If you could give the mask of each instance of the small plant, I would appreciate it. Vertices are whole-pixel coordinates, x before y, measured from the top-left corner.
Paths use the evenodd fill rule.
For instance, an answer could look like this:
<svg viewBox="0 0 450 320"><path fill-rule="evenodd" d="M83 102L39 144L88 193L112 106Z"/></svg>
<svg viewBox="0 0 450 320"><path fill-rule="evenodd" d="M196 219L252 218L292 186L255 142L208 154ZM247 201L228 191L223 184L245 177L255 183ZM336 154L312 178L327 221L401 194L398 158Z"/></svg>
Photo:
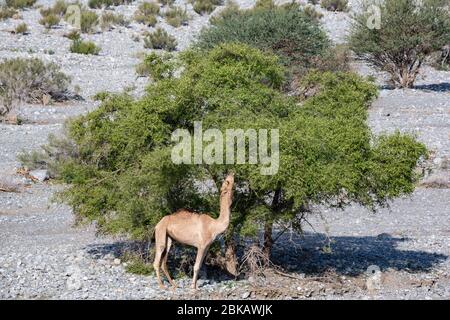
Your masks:
<svg viewBox="0 0 450 320"><path fill-rule="evenodd" d="M116 14L109 12L105 12L101 15L100 20L100 28L103 30L109 30L114 26L127 26L129 25L129 21L121 14Z"/></svg>
<svg viewBox="0 0 450 320"><path fill-rule="evenodd" d="M26 23L20 23L20 24L16 26L14 33L18 34L22 34L23 35L27 33L28 29L28 27Z"/></svg>
<svg viewBox="0 0 450 320"><path fill-rule="evenodd" d="M31 7L36 3L36 0L5 0L6 6L12 8L18 9L22 9L26 8Z"/></svg>
<svg viewBox="0 0 450 320"><path fill-rule="evenodd" d="M222 4L222 0L193 0L193 8L195 12L202 15L206 13L209 14L213 11L214 11L217 6Z"/></svg>
<svg viewBox="0 0 450 320"><path fill-rule="evenodd" d="M348 0L322 0L320 3L322 8L323 8L329 11L337 11L344 12L348 11Z"/></svg>
<svg viewBox="0 0 450 320"><path fill-rule="evenodd" d="M81 36L79 31L77 30L73 30L68 33L64 35L67 38L71 40L76 40L80 39Z"/></svg>
<svg viewBox="0 0 450 320"><path fill-rule="evenodd" d="M53 6L53 7L42 8L40 11L41 15L44 17L45 17L52 14L58 16L62 18L65 14L67 10L68 6L68 4L63 0L57 0Z"/></svg>
<svg viewBox="0 0 450 320"><path fill-rule="evenodd" d="M154 270L152 265L144 262L143 260L138 258L134 258L127 261L126 271L130 273L147 276L153 274Z"/></svg>
<svg viewBox="0 0 450 320"><path fill-rule="evenodd" d="M157 54L156 52L152 52L144 58L142 62L136 66L136 72L141 76L149 76L156 81L173 76L175 69L175 64L171 63L172 55L168 53L162 54Z"/></svg>
<svg viewBox="0 0 450 320"><path fill-rule="evenodd" d="M122 4L127 4L133 2L133 0L89 0L88 5L90 8L95 9L100 9L106 7L124 5Z"/></svg>
<svg viewBox="0 0 450 320"><path fill-rule="evenodd" d="M176 1L174 0L158 0L158 2L164 6L170 6Z"/></svg>
<svg viewBox="0 0 450 320"><path fill-rule="evenodd" d="M174 51L176 48L177 43L175 38L167 33L164 29L160 28L157 28L154 32L150 33L147 33L145 37L144 38L144 47L150 49L161 49L169 51Z"/></svg>
<svg viewBox="0 0 450 320"><path fill-rule="evenodd" d="M8 8L10 7L0 5L0 21L3 20L5 20L13 17L18 14L18 12L17 10L13 8Z"/></svg>
<svg viewBox="0 0 450 320"><path fill-rule="evenodd" d="M160 10L160 9L159 5L153 2L144 2L140 4L138 8L134 14L134 19L136 22L144 24L150 26L155 26L157 22L157 18L155 17L159 14Z"/></svg>
<svg viewBox="0 0 450 320"><path fill-rule="evenodd" d="M98 16L94 11L86 10L81 12L80 26L82 34L83 33L92 33L96 30L95 29L98 24Z"/></svg>
<svg viewBox="0 0 450 320"><path fill-rule="evenodd" d="M101 48L97 46L94 42L90 41L84 41L80 39L75 39L72 43L70 47L70 51L73 53L83 54L90 55L98 55L101 49Z"/></svg>
<svg viewBox="0 0 450 320"><path fill-rule="evenodd" d="M323 14L314 8L315 7L311 5L307 5L303 7L303 12L308 16L315 20L320 20L323 16Z"/></svg>
<svg viewBox="0 0 450 320"><path fill-rule="evenodd" d="M70 78L59 70L61 69L55 64L51 63L47 64L37 58L29 59L16 58L14 59L7 59L0 63L0 114L4 115L10 112L17 103L25 102L32 103L42 102L44 97L49 96L56 101L63 100L67 95L67 88L70 83Z"/></svg>
<svg viewBox="0 0 450 320"><path fill-rule="evenodd" d="M240 8L238 4L234 1L232 0L228 0L226 3L225 8L222 9L219 13L214 15L210 17L209 22L214 25L220 23L223 19L227 19L232 16L234 15L238 15L240 12Z"/></svg>
<svg viewBox="0 0 450 320"><path fill-rule="evenodd" d="M174 6L176 7L169 8L164 14L165 19L168 24L174 27L179 27L182 25L187 25L188 21L189 21L190 17L186 10L180 7Z"/></svg>
<svg viewBox="0 0 450 320"><path fill-rule="evenodd" d="M60 17L52 13L51 13L42 17L39 21L39 23L45 27L45 28L50 29L54 27L60 23Z"/></svg>
<svg viewBox="0 0 450 320"><path fill-rule="evenodd" d="M255 4L254 8L258 9L259 8L268 9L272 9L276 8L276 5L273 0L257 0Z"/></svg>

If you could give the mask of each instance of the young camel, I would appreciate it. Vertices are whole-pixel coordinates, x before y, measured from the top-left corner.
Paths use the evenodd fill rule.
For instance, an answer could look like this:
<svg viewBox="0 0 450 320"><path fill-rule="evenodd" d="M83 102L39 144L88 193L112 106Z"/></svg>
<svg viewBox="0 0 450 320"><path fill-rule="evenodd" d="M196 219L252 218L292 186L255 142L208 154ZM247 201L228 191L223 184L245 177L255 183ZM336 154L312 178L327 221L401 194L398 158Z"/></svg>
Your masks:
<svg viewBox="0 0 450 320"><path fill-rule="evenodd" d="M234 174L229 174L223 182L220 192L220 214L218 218L214 219L208 215L204 214L199 214L182 209L170 215L163 217L159 223L155 226L155 259L153 264L160 288L165 288L160 277L160 266L173 288L176 288L176 285L169 275L167 264L168 255L172 244L172 239L181 243L196 247L198 251L194 268L194 272L192 284L192 289L197 289L197 283L198 273L211 243L228 228L230 220L230 209L232 202L232 193L234 181Z"/></svg>

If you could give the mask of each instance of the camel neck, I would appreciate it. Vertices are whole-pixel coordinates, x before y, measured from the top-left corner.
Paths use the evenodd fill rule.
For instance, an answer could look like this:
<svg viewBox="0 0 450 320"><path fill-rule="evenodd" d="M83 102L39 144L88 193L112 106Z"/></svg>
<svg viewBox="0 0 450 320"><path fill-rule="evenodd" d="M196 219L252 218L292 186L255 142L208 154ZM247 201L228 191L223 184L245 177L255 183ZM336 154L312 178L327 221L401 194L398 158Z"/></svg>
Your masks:
<svg viewBox="0 0 450 320"><path fill-rule="evenodd" d="M228 227L230 220L230 205L225 201L221 199L220 208L220 212L219 216L217 220L216 219L217 223L218 232L221 233L225 231Z"/></svg>

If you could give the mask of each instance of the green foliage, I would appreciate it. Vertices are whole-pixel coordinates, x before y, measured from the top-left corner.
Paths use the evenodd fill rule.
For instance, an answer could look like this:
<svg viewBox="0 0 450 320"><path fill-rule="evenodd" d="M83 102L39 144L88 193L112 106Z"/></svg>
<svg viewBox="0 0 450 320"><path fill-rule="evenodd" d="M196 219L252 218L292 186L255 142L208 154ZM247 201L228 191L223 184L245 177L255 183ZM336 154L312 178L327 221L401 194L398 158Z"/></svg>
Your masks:
<svg viewBox="0 0 450 320"><path fill-rule="evenodd" d="M148 33L145 35L144 40L144 47L150 49L161 49L169 51L173 51L177 49L176 48L177 43L175 38L167 33L164 29L160 28L157 28L154 32Z"/></svg>
<svg viewBox="0 0 450 320"><path fill-rule="evenodd" d="M98 15L93 11L87 10L81 12L80 26L82 34L83 33L92 33L94 32L97 25L98 25L99 19Z"/></svg>
<svg viewBox="0 0 450 320"><path fill-rule="evenodd" d="M105 12L101 15L100 20L100 28L103 30L108 30L112 28L114 26L127 26L129 25L129 21L121 14L115 14L111 12Z"/></svg>
<svg viewBox="0 0 450 320"><path fill-rule="evenodd" d="M51 13L42 17L39 21L39 23L45 27L45 28L50 29L59 24L61 19L60 18L60 17L52 13Z"/></svg>
<svg viewBox="0 0 450 320"><path fill-rule="evenodd" d="M305 91L315 91L305 101L299 101L281 92L285 72L277 57L242 44L224 44L207 51L188 51L178 55L179 71L177 75L158 78L148 86L146 96L136 101L126 94L105 96L99 108L72 121L68 128L68 136L76 147L76 156L59 162L59 176L70 186L59 195L59 199L68 203L79 219L96 221L100 232L126 235L146 240L161 217L183 207L216 215L219 209L219 195L215 187L205 192L196 187L202 183L220 184L225 174L232 169L237 174L230 230L232 236L254 234L260 229L262 221L291 223L295 227L299 214L313 204L324 204L330 206L344 206L354 202L373 208L399 195L412 192L416 178L413 173L417 160L426 153L424 146L408 136L399 134L374 138L367 124L368 107L378 93L375 85L352 73L310 73L301 84ZM214 127L225 133L226 128L257 129L280 128L280 166L277 174L271 176L259 174L263 164L222 165L218 164L188 165L176 165L171 160L172 141L171 134L175 129L186 128L192 135L194 121L202 120L203 131ZM153 55L152 61L163 65L168 62Z"/></svg>
<svg viewBox="0 0 450 320"><path fill-rule="evenodd" d="M28 30L28 27L26 23L19 23L21 24L17 25L14 32L17 34L26 34Z"/></svg>
<svg viewBox="0 0 450 320"><path fill-rule="evenodd" d="M256 9L274 9L277 7L273 0L257 0L254 7Z"/></svg>
<svg viewBox="0 0 450 320"><path fill-rule="evenodd" d="M303 12L310 17L315 20L320 20L323 16L323 14L314 8L315 7L311 5L307 5L303 7Z"/></svg>
<svg viewBox="0 0 450 320"><path fill-rule="evenodd" d="M368 28L370 24L374 25L370 10L364 9L355 19L349 39L351 49L360 57L382 71L389 73L391 84L397 87L412 87L424 61L432 52L438 50L450 42L450 15L444 1L438 0L415 1L411 0L387 0L380 3L372 1L366 3L366 7L375 3L380 7L381 21L380 28Z"/></svg>
<svg viewBox="0 0 450 320"><path fill-rule="evenodd" d="M159 5L153 2L142 2L134 14L134 18L136 22L144 24L150 26L155 26L157 22L157 18L155 17L159 14L160 10L160 9Z"/></svg>
<svg viewBox="0 0 450 320"><path fill-rule="evenodd" d="M132 0L89 0L88 5L90 8L95 9L99 9L107 7L116 6L132 3L134 1Z"/></svg>
<svg viewBox="0 0 450 320"><path fill-rule="evenodd" d="M90 41L84 41L80 38L72 41L72 43L70 47L70 51L73 53L83 54L98 55L101 50L101 48L97 46L94 42Z"/></svg>
<svg viewBox="0 0 450 320"><path fill-rule="evenodd" d="M161 55L156 53L157 52L153 52L144 57L143 62L136 66L136 72L141 76L151 76L152 79L157 80L161 80L165 78L169 78L173 76L176 66L171 60L173 58L171 54L166 53Z"/></svg>
<svg viewBox="0 0 450 320"><path fill-rule="evenodd" d="M70 83L70 78L60 71L60 68L55 64L51 63L47 63L35 58L30 59L16 58L14 59L6 59L0 63L0 113L4 114L10 111L13 107L15 102L20 101L25 101L31 103L42 102L43 95L47 95L56 100L60 100L64 99L68 86Z"/></svg>
<svg viewBox="0 0 450 320"><path fill-rule="evenodd" d="M203 14L207 13L208 14L212 12L217 6L222 4L222 0L192 0L193 4L193 8L195 12L199 14Z"/></svg>
<svg viewBox="0 0 450 320"><path fill-rule="evenodd" d="M164 16L168 24L174 27L179 27L182 25L187 25L189 20L190 20L190 17L186 10L180 7L176 6L170 8L164 12Z"/></svg>
<svg viewBox="0 0 450 320"><path fill-rule="evenodd" d="M36 3L36 0L5 0L6 7L18 9L22 9L26 8L31 7Z"/></svg>
<svg viewBox="0 0 450 320"><path fill-rule="evenodd" d="M5 6L0 5L0 21L5 20L11 18L15 15L19 13L18 12L16 9L7 7Z"/></svg>
<svg viewBox="0 0 450 320"><path fill-rule="evenodd" d="M209 49L220 43L233 42L241 42L278 55L291 72L295 73L311 66L312 59L326 52L330 44L325 32L320 27L317 21L306 14L296 6L290 7L277 7L273 9L266 9L262 8L239 11L235 13L234 9L230 9L226 16L216 20L211 27L203 30L198 39L196 46L203 49Z"/></svg>
<svg viewBox="0 0 450 320"><path fill-rule="evenodd" d="M220 23L223 19L226 19L234 15L239 14L240 10L239 6L235 1L231 0L227 0L225 7L219 13L214 15L210 17L209 22L212 24L216 24Z"/></svg>
<svg viewBox="0 0 450 320"><path fill-rule="evenodd" d="M139 257L131 257L127 259L127 262L126 271L130 273L147 276L153 274L154 270L152 265L145 262Z"/></svg>
<svg viewBox="0 0 450 320"><path fill-rule="evenodd" d="M321 3L321 7L329 11L348 11L348 0L321 0L320 5Z"/></svg>

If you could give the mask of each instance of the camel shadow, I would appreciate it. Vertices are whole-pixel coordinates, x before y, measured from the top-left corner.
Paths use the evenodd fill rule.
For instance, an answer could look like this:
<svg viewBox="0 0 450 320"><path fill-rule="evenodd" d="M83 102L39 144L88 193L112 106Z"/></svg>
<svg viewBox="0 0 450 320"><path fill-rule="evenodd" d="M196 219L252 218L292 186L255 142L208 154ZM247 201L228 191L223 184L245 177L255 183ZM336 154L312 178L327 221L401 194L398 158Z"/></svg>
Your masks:
<svg viewBox="0 0 450 320"><path fill-rule="evenodd" d="M376 236L334 236L329 238L324 234L306 232L302 235L283 235L274 245L271 258L274 263L287 271L310 276L321 276L331 272L348 276L356 276L366 273L369 267L377 266L382 272L389 269L410 272L408 273L429 272L437 265L448 259L446 255L418 250L411 250L399 248L401 244L406 243L412 239L401 237L397 237L387 234L380 234ZM89 245L84 249L93 259L120 258L125 251L135 250L142 250L142 244L129 241L121 241L119 242ZM175 245L169 256L169 266L170 272L176 279L182 269L185 277L192 277L192 266L194 265L196 249L180 245ZM236 278L218 267L205 264L199 278L207 281L218 282L235 279ZM243 250L238 251L240 257Z"/></svg>
<svg viewBox="0 0 450 320"><path fill-rule="evenodd" d="M448 257L442 254L417 250L410 250L397 248L401 244L411 240L404 237L395 237L388 234L380 234L376 236L338 236L327 238L324 234L316 233L306 233L301 237L291 238L287 236L279 240L283 245L274 247L272 259L275 263L280 265L292 272L302 273L306 275L322 275L331 271L342 275L357 276L366 272L369 267L377 266L381 271L389 269L400 270L412 273L431 271L433 267L445 261Z"/></svg>

